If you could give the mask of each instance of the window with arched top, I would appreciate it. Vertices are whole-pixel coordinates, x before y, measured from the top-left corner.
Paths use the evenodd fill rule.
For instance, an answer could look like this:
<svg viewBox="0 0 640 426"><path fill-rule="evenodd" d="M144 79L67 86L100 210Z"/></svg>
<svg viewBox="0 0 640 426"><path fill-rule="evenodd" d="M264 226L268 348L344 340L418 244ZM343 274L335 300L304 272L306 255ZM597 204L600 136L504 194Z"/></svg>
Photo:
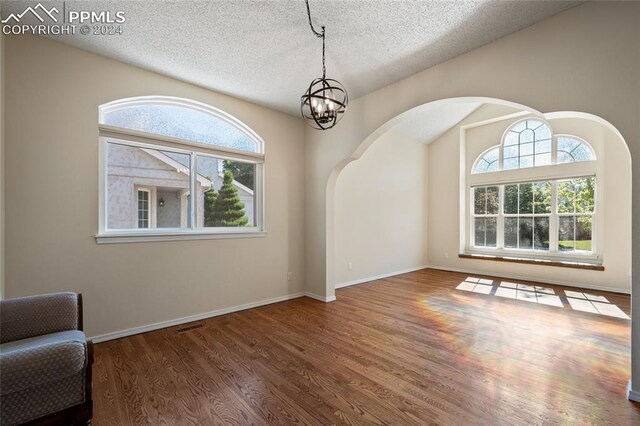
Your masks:
<svg viewBox="0 0 640 426"><path fill-rule="evenodd" d="M469 197L469 231L465 245L470 253L497 253L509 256L537 258L562 258L597 259L596 243L597 183L596 153L586 141L576 136L554 134L550 125L539 118L526 118L513 123L505 129L500 143L482 152L473 163L468 183Z"/></svg>
<svg viewBox="0 0 640 426"><path fill-rule="evenodd" d="M539 119L525 119L514 124L506 130L500 144L485 151L477 158L472 168L472 174L486 173L527 168L596 160L595 153L587 142L577 137L569 135L554 135L549 125Z"/></svg>
<svg viewBox="0 0 640 426"><path fill-rule="evenodd" d="M589 145L584 141L573 136L557 136L557 163L561 164L595 160L595 155Z"/></svg>
<svg viewBox="0 0 640 426"><path fill-rule="evenodd" d="M524 120L512 126L506 133L503 139L503 144L502 148L503 152L503 170L507 170L539 166L543 166L551 164L551 146L552 134L550 129L543 121L528 119L530 120Z"/></svg>
<svg viewBox="0 0 640 426"><path fill-rule="evenodd" d="M264 143L256 133L239 120L213 107L192 100L169 97L140 97L115 101L101 106L99 110L100 150L100 216L98 242L231 237L263 233L262 200L262 168L264 161Z"/></svg>
<svg viewBox="0 0 640 426"><path fill-rule="evenodd" d="M472 173L484 173L499 171L500 147L494 147L484 152L476 161L473 167Z"/></svg>

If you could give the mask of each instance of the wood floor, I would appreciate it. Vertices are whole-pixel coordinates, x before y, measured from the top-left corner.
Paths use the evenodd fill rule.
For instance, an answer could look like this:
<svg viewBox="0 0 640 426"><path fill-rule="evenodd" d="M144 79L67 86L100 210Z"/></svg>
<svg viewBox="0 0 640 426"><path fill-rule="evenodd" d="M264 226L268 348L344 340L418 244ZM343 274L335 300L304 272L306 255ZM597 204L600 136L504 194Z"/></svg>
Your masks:
<svg viewBox="0 0 640 426"><path fill-rule="evenodd" d="M145 424L157 425L262 424L460 425L548 425L640 425L640 405L627 401L625 391L630 373L630 320L571 310L565 298L562 308L455 289L468 275L432 270L424 270L338 290L336 302L326 304L305 297L193 323L98 344L95 348L93 426ZM603 296L629 314L629 296L589 291ZM564 288L546 285L560 295Z"/></svg>

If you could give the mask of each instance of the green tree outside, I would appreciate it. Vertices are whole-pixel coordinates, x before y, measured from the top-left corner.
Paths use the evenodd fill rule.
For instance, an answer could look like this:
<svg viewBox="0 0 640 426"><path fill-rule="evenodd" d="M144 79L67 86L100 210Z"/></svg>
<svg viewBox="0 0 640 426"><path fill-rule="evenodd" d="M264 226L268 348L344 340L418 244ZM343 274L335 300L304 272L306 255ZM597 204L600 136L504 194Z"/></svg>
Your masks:
<svg viewBox="0 0 640 426"><path fill-rule="evenodd" d="M216 220L214 212L215 204L217 198L217 194L213 185L204 193L204 227L213 227ZM211 176L208 180L212 181Z"/></svg>
<svg viewBox="0 0 640 426"><path fill-rule="evenodd" d="M236 161L224 160L223 165L224 171L230 171L236 181L253 190L254 190L254 175L255 165L249 163L245 163Z"/></svg>
<svg viewBox="0 0 640 426"><path fill-rule="evenodd" d="M242 227L248 225L248 219L245 214L244 203L239 199L237 188L233 185L234 175L228 170L224 172L223 183L211 207L209 207L209 216L211 225L206 226L221 227ZM207 204L205 199L205 217L207 214Z"/></svg>

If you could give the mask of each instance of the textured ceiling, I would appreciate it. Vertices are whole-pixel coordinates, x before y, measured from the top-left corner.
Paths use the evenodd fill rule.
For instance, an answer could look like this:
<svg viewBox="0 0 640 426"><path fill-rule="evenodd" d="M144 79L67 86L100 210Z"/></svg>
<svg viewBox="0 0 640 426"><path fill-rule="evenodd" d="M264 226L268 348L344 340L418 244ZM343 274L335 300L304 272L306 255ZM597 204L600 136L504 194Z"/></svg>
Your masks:
<svg viewBox="0 0 640 426"><path fill-rule="evenodd" d="M97 1L66 1L65 10L122 10L127 14L122 35L49 36L54 39L99 54L293 114L298 114L300 98L312 79L321 75L321 41L313 36L308 26L305 6L303 0L257 1ZM342 81L353 99L535 23L580 3L564 1L336 1L310 0L314 24L327 26L327 76ZM4 1L2 5L2 16L21 11L28 5L36 5L37 1ZM58 5L62 11L62 2L42 2L47 5Z"/></svg>
<svg viewBox="0 0 640 426"><path fill-rule="evenodd" d="M428 144L434 141L443 135L447 131L455 126L472 113L482 106L482 103L461 101L453 104L439 105L434 105L424 109L408 118L402 121L393 127L393 131L410 139L414 139L418 142Z"/></svg>

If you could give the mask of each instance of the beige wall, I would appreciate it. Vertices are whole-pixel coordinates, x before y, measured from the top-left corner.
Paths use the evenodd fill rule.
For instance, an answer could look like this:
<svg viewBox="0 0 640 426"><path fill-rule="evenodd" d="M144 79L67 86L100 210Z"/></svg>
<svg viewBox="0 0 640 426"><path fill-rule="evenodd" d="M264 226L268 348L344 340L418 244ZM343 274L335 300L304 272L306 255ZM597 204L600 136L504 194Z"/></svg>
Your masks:
<svg viewBox="0 0 640 426"><path fill-rule="evenodd" d="M85 322L88 335L93 336L297 293L304 291L304 192L304 134L301 120L275 111L206 90L42 38L30 36L7 36L6 41L6 110L6 224L6 292L8 297L67 290L83 293L85 300ZM254 130L266 141L266 238L254 238L97 245L94 238L98 230L98 105L117 99L143 95L165 95L193 99L216 107L238 118ZM287 271L293 272L292 281L287 281Z"/></svg>
<svg viewBox="0 0 640 426"><path fill-rule="evenodd" d="M335 269L335 281L338 286L385 274L424 267L427 261L425 238L427 210L426 199L427 145L393 132L388 132L375 143L362 158L347 165L338 180L336 188ZM347 266L351 262L352 270Z"/></svg>
<svg viewBox="0 0 640 426"><path fill-rule="evenodd" d="M590 143L597 155L596 169L598 184L598 213L596 226L598 250L601 255L605 271L578 270L573 269L544 267L458 258L460 243L460 224L459 215L455 213L460 211L460 198L458 190L460 181L460 169L451 166L460 160L460 130L457 126L431 144L428 169L429 202L428 226L431 231L427 240L430 266L444 269L470 271L486 274L621 292L630 292L631 270L631 166L626 145L604 126L584 118L555 118L547 120L555 134L570 134L581 137ZM470 170L476 158L487 149L499 143L504 132L510 125L523 118L519 117L470 128L465 133L466 155L466 170ZM500 116L495 106L485 106L464 120L461 125L471 125L478 121ZM526 182L527 175L537 169L518 170ZM479 175L483 179L489 175Z"/></svg>
<svg viewBox="0 0 640 426"><path fill-rule="evenodd" d="M629 146L633 161L640 163L640 48L640 2L589 2L461 56L423 71L351 102L348 113L338 127L329 132L307 130L305 139L306 191L306 286L310 291L332 297L335 284L327 272L333 262L333 177L332 171L339 168L350 158L365 139L386 122L412 108L435 100L465 96L483 96L512 101L543 112L558 111L579 111L594 114L611 122L622 134ZM634 309L633 316L634 389L640 392L640 310ZM633 217L640 218L640 167L633 166ZM640 265L640 219L633 222L633 265ZM633 306L640 305L640 267L633 268Z"/></svg>

